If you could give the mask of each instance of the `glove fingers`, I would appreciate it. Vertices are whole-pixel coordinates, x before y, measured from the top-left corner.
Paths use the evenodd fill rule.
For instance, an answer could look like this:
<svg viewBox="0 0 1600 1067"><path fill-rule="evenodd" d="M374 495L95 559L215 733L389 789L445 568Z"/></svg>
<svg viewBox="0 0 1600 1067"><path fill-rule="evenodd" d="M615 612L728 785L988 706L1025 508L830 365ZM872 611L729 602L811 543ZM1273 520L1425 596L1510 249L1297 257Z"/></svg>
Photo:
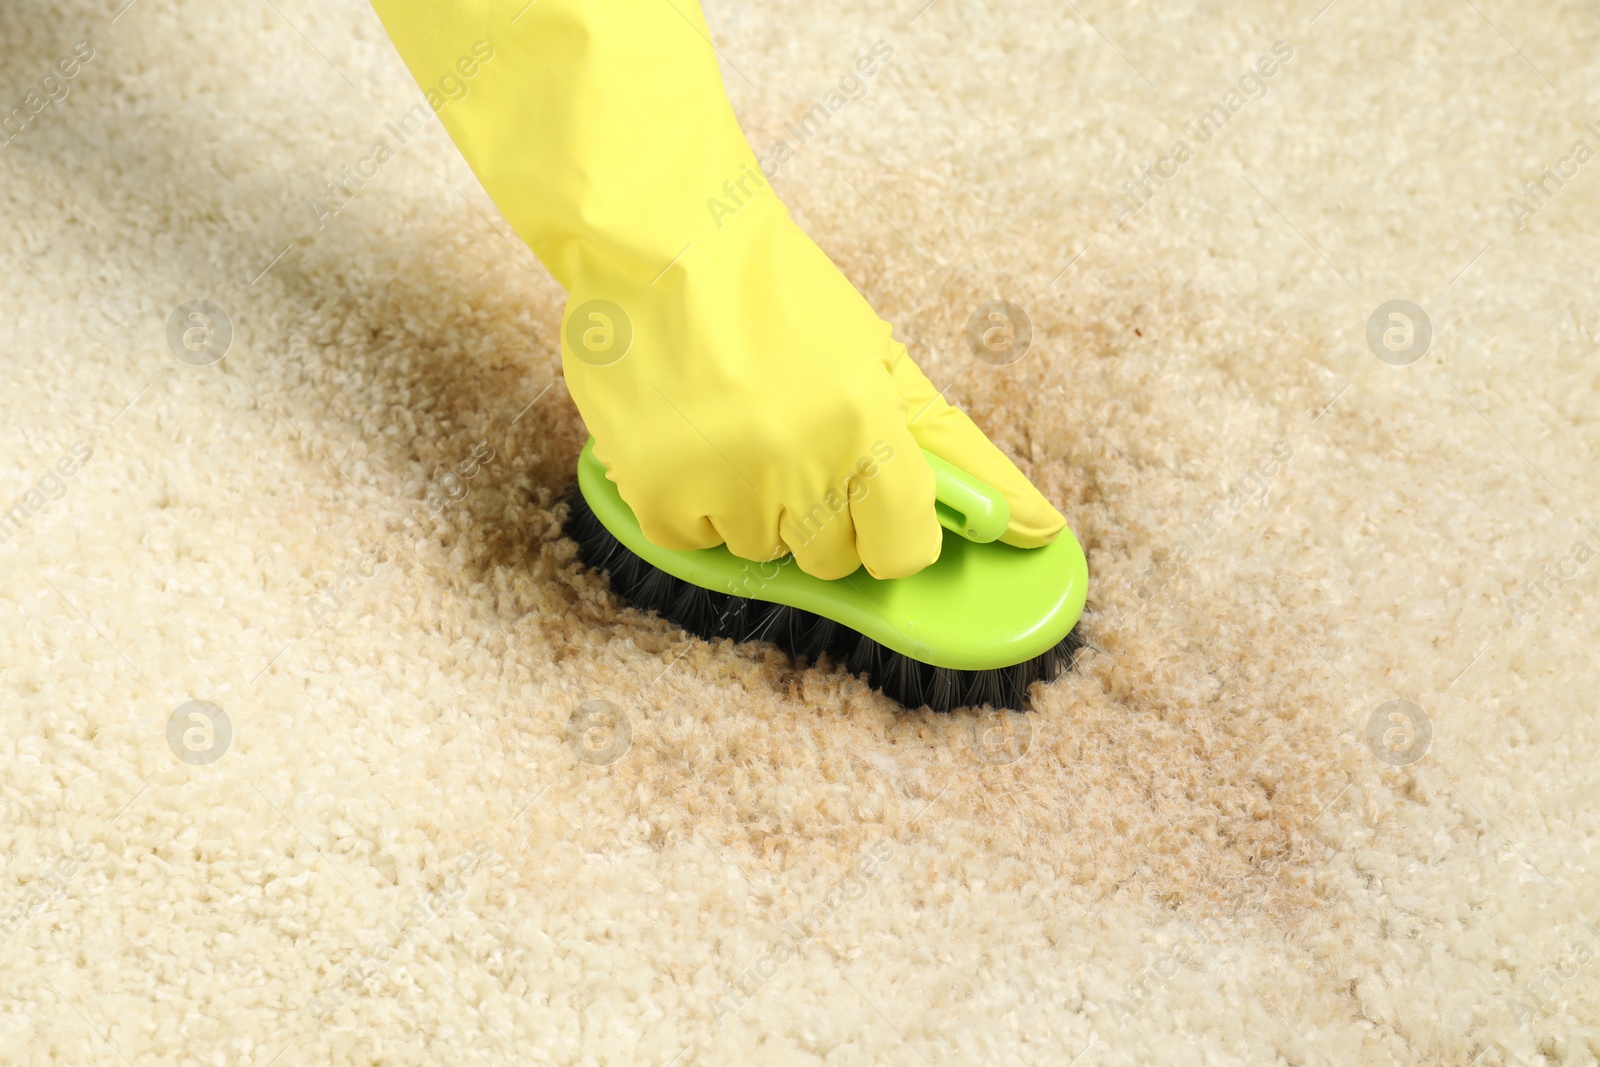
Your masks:
<svg viewBox="0 0 1600 1067"><path fill-rule="evenodd" d="M850 500L861 495L858 479L852 478L839 490L830 490L823 500L809 507L795 506L785 508L779 529L785 544L803 571L824 580L832 580L852 574L862 565L856 546L856 535L849 505Z"/></svg>
<svg viewBox="0 0 1600 1067"><path fill-rule="evenodd" d="M904 577L915 573L938 559L943 535L934 512L934 476L911 434L901 430L888 441L891 456L877 464L875 475L851 479L861 487L857 497L848 502L854 525L856 551L871 576L882 579Z"/></svg>
<svg viewBox="0 0 1600 1067"><path fill-rule="evenodd" d="M750 521L754 516L739 514L731 516L712 516L704 520L714 531L718 543L724 543L732 554L740 558L762 563L782 555L783 547L764 523Z"/></svg>
<svg viewBox="0 0 1600 1067"><path fill-rule="evenodd" d="M891 369L907 408L908 428L920 446L998 490L1007 499L1011 514L1010 526L999 540L1018 547L1034 548L1051 542L1067 522L1019 470L960 409L948 404L896 341L902 353Z"/></svg>
<svg viewBox="0 0 1600 1067"><path fill-rule="evenodd" d="M675 551L695 550L713 547L724 542L724 538L707 518L673 513L672 509L655 509L648 506L641 507L627 501L634 512L641 531L650 542L660 547Z"/></svg>

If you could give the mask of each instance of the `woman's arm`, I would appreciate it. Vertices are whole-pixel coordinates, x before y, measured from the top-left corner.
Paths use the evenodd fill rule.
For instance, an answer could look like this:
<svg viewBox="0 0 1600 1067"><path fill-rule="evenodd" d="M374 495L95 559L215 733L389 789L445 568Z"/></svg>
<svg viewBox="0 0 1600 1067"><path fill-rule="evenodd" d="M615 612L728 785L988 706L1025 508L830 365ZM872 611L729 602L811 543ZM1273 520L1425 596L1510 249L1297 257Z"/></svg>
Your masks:
<svg viewBox="0 0 1600 1067"><path fill-rule="evenodd" d="M865 566L878 578L909 575L937 558L942 538L933 507L933 475L919 449L925 447L1004 492L1013 523L1003 539L1028 548L1051 540L1065 521L964 415L944 402L856 290L793 221L764 179L728 103L702 14L694 0L374 0L374 6L419 85L431 90L476 48L493 50L458 100L444 99L440 119L505 217L569 293L562 338L564 376L610 475L651 541L676 550L727 544L736 555L761 561L791 550L802 568L827 579Z"/></svg>

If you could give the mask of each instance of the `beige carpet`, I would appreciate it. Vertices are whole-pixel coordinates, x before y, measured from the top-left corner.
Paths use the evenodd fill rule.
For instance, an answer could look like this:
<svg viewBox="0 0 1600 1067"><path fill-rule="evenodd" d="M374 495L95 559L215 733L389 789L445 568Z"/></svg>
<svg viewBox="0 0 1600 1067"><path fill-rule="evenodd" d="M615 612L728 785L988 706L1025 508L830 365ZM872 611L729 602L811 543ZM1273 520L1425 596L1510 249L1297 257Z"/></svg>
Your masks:
<svg viewBox="0 0 1600 1067"><path fill-rule="evenodd" d="M1258 3L733 3L708 9L734 104L762 158L790 142L776 182L795 214L899 331L919 361L1059 503L1091 555L1090 652L1019 721L902 713L832 666L799 671L771 649L707 645L617 604L559 534L560 505L584 431L558 376L559 291L506 228L436 123L395 136L420 94L362 3L16 0L4 13L3 256L0 649L5 720L0 829L0 1059L27 1064L1342 1064L1591 1064L1600 1061L1595 648L1600 469L1600 16L1593 4L1455 0ZM1027 310L1032 350L1006 368L975 359L964 331L975 306L1002 297ZM893 52L874 77L828 97L877 41ZM1393 299L1420 304L1432 328L1379 316ZM828 119L804 144L788 128L821 101ZM372 174L352 197L328 201L346 166ZM212 300L229 318L187 319L189 300Z"/></svg>

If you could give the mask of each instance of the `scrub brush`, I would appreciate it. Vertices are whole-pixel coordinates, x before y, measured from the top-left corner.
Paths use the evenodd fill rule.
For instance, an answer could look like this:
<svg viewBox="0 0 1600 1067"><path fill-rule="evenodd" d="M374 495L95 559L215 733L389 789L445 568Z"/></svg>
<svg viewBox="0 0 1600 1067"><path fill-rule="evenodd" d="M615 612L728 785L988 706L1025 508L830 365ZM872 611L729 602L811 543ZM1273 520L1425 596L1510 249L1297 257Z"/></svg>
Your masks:
<svg viewBox="0 0 1600 1067"><path fill-rule="evenodd" d="M876 580L863 571L830 582L802 572L792 558L758 564L735 557L725 546L689 551L664 550L648 541L594 453L592 437L580 455L576 481L565 497L570 512L564 530L577 544L582 562L608 575L613 591L635 607L654 612L700 638L772 642L797 659L816 660L826 654L905 707L947 712L964 706L1022 710L1033 682L1050 680L1071 663L1082 641L1076 630L1086 597L1087 567L1083 551L1069 528L1044 548L1020 549L997 541L1009 523L1009 508L999 492L925 451L936 477L936 509L945 533L939 560L911 577Z"/></svg>

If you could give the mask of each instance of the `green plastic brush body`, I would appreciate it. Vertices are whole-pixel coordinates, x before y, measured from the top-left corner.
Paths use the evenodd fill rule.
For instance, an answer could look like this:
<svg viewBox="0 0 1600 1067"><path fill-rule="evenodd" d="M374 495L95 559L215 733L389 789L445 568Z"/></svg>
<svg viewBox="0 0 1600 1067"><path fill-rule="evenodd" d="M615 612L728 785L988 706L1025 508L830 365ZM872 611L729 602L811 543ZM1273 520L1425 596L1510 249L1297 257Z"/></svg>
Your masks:
<svg viewBox="0 0 1600 1067"><path fill-rule="evenodd" d="M594 453L592 438L582 450L577 471L580 492L606 529L629 550L658 569L701 588L803 610L844 625L915 661L957 670L980 671L1009 667L1043 654L1060 643L1080 620L1089 581L1085 556L1071 529L1064 529L1048 546L1020 549L996 540L1010 522L1006 500L991 488L928 453L923 453L935 470L938 517L946 532L938 561L909 577L886 580L873 579L863 568L844 578L824 581L801 570L791 556L764 564L741 559L722 546L685 552L665 549L650 543Z"/></svg>

